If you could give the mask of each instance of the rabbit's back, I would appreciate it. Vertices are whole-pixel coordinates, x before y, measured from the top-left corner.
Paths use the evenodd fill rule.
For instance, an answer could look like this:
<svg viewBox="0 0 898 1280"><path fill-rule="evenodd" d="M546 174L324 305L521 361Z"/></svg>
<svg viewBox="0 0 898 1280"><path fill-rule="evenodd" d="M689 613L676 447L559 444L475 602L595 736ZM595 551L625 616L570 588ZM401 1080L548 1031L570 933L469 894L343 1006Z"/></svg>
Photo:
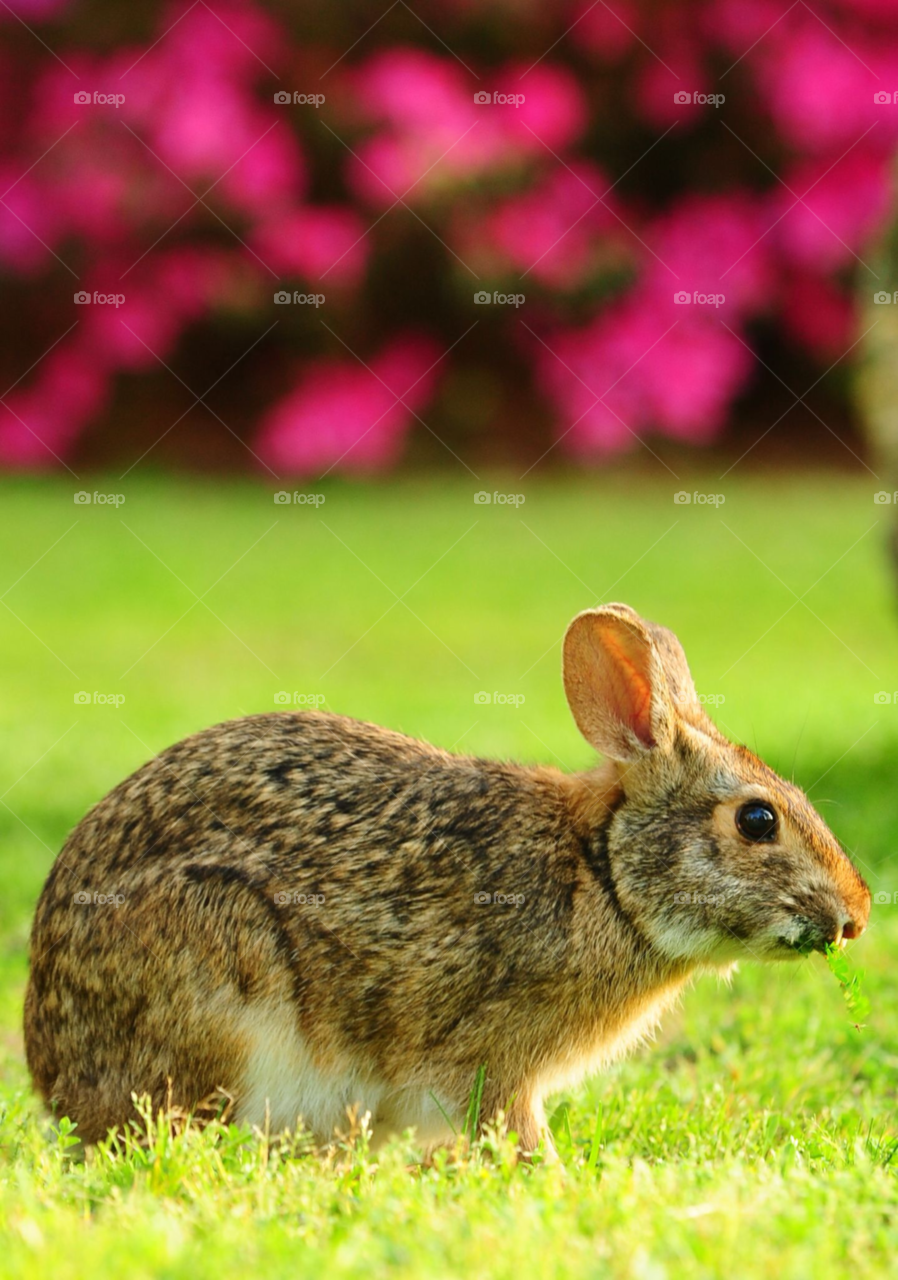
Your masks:
<svg viewBox="0 0 898 1280"><path fill-rule="evenodd" d="M116 787L86 815L67 840L41 899L53 898L57 876L67 889L91 893L134 890L177 872L198 878L231 872L279 894L319 896L330 888L335 909L363 883L386 901L395 889L396 907L458 880L459 872L487 872L492 879L521 866L521 855L545 862L546 837L572 839L560 773L451 754L398 733L321 711L248 716L198 733L165 750Z"/></svg>

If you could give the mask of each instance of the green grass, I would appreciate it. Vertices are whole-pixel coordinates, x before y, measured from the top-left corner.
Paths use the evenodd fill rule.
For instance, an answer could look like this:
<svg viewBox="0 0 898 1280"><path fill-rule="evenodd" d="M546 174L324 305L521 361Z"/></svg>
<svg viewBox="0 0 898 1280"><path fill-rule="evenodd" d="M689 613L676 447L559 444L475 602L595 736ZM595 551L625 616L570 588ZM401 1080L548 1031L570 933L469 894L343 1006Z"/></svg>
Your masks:
<svg viewBox="0 0 898 1280"><path fill-rule="evenodd" d="M16 1277L320 1275L621 1277L891 1275L898 1238L896 1129L898 873L894 863L898 698L877 704L876 692L898 690L898 640L877 481L827 476L715 475L668 483L623 470L587 479L461 481L450 475L378 485L327 484L324 506L275 506L270 492L247 482L172 482L146 478L2 482L0 626L0 884L0 1273ZM877 890L888 895L849 957L863 971L870 1012L860 1033L820 956L785 967L742 966L730 987L701 979L649 1048L555 1104L553 1126L565 1168L517 1166L501 1135L468 1158L416 1169L413 1146L397 1142L375 1163L361 1137L325 1161L231 1129L155 1137L148 1150L96 1151L85 1162L71 1157L71 1135L44 1120L27 1083L20 1028L30 912L57 849L86 809L154 751L216 720L273 708L279 690L323 700L322 705L466 751L583 767L591 756L568 716L559 681L559 638L572 613L601 599L622 599L678 631L719 724L807 788ZM473 504L478 488L526 493L522 507ZM723 507L674 504L678 488L726 493ZM118 509L72 502L80 486L127 497ZM125 697L120 705L75 702L79 690ZM479 691L523 696L524 702L476 702Z"/></svg>

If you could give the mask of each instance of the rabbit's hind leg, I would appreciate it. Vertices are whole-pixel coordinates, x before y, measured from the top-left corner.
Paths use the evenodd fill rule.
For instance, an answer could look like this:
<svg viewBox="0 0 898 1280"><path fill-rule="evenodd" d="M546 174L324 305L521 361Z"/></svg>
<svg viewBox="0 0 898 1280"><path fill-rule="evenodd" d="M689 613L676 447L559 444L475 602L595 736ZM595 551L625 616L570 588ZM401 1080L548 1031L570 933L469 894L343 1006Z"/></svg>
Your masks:
<svg viewBox="0 0 898 1280"><path fill-rule="evenodd" d="M171 1104L176 1110L193 1112L209 1096L219 1093L237 1100L252 1045L246 1035L246 1011L260 1002L279 1005L285 1029L296 1017L294 951L263 891L230 868L200 863L149 868L143 880L124 887L118 906L78 903L71 884L64 886L37 925L32 944L32 970L25 1010L26 1049L34 1080L54 1114L72 1119L83 1142L94 1142L137 1117L131 1095L149 1096L154 1112Z"/></svg>

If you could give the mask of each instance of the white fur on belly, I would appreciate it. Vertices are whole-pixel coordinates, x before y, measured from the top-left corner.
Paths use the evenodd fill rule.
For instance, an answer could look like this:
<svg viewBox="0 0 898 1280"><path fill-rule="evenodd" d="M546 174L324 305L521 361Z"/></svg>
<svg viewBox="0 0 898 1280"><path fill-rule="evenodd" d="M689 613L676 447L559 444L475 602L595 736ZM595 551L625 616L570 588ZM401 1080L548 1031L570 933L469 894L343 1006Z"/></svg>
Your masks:
<svg viewBox="0 0 898 1280"><path fill-rule="evenodd" d="M452 1107L441 1099L439 1105L429 1090L422 1087L396 1088L364 1072L348 1061L334 1071L323 1072L314 1064L311 1052L294 1025L288 1009L255 1006L247 1010L243 1030L249 1048L244 1076L238 1090L236 1116L238 1122L264 1128L267 1124L271 1133L297 1129L299 1122L322 1142L332 1141L337 1131L347 1132L350 1128L349 1113L354 1109L359 1120L367 1114L375 1143L414 1127L417 1139L427 1144L452 1138L452 1130L439 1109L452 1116Z"/></svg>

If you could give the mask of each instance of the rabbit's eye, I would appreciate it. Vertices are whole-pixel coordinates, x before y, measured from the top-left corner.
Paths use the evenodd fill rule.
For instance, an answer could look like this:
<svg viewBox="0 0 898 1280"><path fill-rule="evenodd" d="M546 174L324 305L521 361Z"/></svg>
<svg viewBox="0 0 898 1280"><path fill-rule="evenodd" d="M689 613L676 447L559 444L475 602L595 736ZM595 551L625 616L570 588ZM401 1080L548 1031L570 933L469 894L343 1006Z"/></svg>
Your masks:
<svg viewBox="0 0 898 1280"><path fill-rule="evenodd" d="M753 842L771 841L776 837L777 827L777 816L773 809L765 802L753 801L742 805L736 814L736 824L739 831L744 837Z"/></svg>

